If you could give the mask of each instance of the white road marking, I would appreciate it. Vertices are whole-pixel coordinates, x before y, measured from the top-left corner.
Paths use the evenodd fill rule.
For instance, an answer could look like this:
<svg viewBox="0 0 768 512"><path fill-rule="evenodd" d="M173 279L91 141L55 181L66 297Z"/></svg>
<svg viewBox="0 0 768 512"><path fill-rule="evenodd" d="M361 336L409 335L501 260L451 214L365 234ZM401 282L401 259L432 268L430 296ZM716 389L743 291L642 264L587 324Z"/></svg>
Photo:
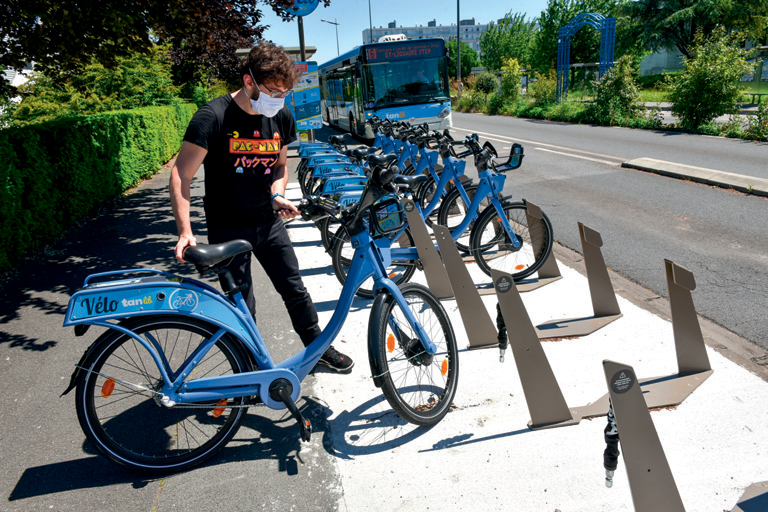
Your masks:
<svg viewBox="0 0 768 512"><path fill-rule="evenodd" d="M619 165L625 160L617 156L585 151L572 148L513 137L508 137L486 132L473 131L454 127L453 129L469 133L476 133L483 136L488 139L506 143L513 142L517 142L540 146L534 149L547 150L543 148L554 148L549 151L557 154L590 160L611 165ZM602 157L609 160L602 160L594 159L594 157ZM582 157L573 153L581 153L588 156Z"/></svg>

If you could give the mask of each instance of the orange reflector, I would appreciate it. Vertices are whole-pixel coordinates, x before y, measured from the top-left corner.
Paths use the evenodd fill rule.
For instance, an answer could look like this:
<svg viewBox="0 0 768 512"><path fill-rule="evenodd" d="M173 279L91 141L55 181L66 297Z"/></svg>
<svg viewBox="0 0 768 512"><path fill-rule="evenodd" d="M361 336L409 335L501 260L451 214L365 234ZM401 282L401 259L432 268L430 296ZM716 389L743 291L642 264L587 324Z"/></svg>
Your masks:
<svg viewBox="0 0 768 512"><path fill-rule="evenodd" d="M447 373L448 369L448 363L447 359L444 359L441 365L441 373L444 377Z"/></svg>
<svg viewBox="0 0 768 512"><path fill-rule="evenodd" d="M110 397L113 392L115 388L115 380L112 378L108 378L102 386L101 395L104 399Z"/></svg>
<svg viewBox="0 0 768 512"><path fill-rule="evenodd" d="M391 354L394 350L395 346L395 339L394 335L390 333L387 338L387 349Z"/></svg>
<svg viewBox="0 0 768 512"><path fill-rule="evenodd" d="M515 270L523 270L525 267L525 265L520 264L515 266Z"/></svg>
<svg viewBox="0 0 768 512"><path fill-rule="evenodd" d="M224 412L226 407L222 407L227 404L227 400L226 399L222 399L217 403L217 407L213 409L213 416L216 418L220 417Z"/></svg>
<svg viewBox="0 0 768 512"><path fill-rule="evenodd" d="M390 280L391 279L392 279L398 275L396 272L394 273L393 273L388 276Z"/></svg>
<svg viewBox="0 0 768 512"><path fill-rule="evenodd" d="M497 217L497 222L501 223L501 218L499 217Z"/></svg>

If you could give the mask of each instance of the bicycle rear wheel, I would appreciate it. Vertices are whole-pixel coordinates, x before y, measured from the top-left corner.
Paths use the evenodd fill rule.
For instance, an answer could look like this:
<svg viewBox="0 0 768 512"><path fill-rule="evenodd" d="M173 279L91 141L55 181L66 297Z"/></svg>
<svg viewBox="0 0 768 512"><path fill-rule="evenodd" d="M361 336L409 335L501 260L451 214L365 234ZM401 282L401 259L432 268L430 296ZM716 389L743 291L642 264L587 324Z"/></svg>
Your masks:
<svg viewBox="0 0 768 512"><path fill-rule="evenodd" d="M503 202L502 206L504 214L512 228L513 234L520 243L519 248L513 245L511 239L502 226L496 209L492 207L487 208L476 222L471 234L470 249L478 265L485 274L490 276L492 268L511 274L516 281L526 278L538 270L552 252L553 236L551 223L545 214L539 219L528 215L526 205L521 202Z"/></svg>
<svg viewBox="0 0 768 512"><path fill-rule="evenodd" d="M164 386L157 366L144 346L132 337L117 331L109 331L98 340L91 354L86 358L77 387L76 402L77 415L86 437L101 453L116 463L147 472L161 473L186 470L205 461L221 449L234 435L244 419L245 409L234 407L245 405L246 397L194 404L198 408L166 407L160 404L158 391ZM200 343L214 334L218 329L208 323L191 318L164 316L140 317L123 325L145 339L154 339L162 350L168 365L166 372L172 377ZM226 334L215 344L194 369L188 380L250 371L250 365L238 342Z"/></svg>
<svg viewBox="0 0 768 512"><path fill-rule="evenodd" d="M372 348L377 348L377 367L381 370L382 390L388 402L399 416L408 422L419 425L431 425L440 421L451 408L457 387L459 366L457 345L450 321L438 299L424 286L412 282L399 286L408 306L433 343L438 347L435 355L427 354L417 335L392 295L388 293L379 295L374 302L369 323L369 342Z"/></svg>
<svg viewBox="0 0 768 512"><path fill-rule="evenodd" d="M354 253L354 249L351 245L349 236L344 227L340 227L334 236L333 245L331 253L333 270L339 282L343 285L346 280ZM399 285L408 282L412 277L416 269L415 261L407 262L393 262L386 270L388 277ZM392 241L391 249L395 249L399 247L414 247L414 241L409 229L406 229L397 239ZM368 278L357 291L356 295L362 298L369 299L373 298L373 288L374 282L373 278Z"/></svg>

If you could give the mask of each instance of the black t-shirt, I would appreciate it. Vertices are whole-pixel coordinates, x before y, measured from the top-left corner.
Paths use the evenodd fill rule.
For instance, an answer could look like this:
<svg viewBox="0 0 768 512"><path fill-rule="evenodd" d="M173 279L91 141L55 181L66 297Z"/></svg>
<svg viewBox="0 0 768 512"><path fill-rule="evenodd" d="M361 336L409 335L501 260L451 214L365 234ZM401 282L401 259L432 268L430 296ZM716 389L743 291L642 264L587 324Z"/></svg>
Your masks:
<svg viewBox="0 0 768 512"><path fill-rule="evenodd" d="M296 131L293 118L288 108L284 106L274 118L248 114L239 107L231 95L227 94L205 104L194 114L183 139L208 151L203 163L205 167L205 212L208 226L220 226L243 227L266 224L274 221L276 215L271 204L272 166L276 164L282 147L296 140Z"/></svg>

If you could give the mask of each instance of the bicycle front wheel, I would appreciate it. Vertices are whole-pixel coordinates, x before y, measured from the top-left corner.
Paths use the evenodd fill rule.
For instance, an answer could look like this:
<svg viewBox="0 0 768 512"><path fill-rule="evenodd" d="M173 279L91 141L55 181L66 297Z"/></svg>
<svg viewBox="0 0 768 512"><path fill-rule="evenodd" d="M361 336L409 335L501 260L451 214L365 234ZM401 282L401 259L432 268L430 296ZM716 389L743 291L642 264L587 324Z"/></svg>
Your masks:
<svg viewBox="0 0 768 512"><path fill-rule="evenodd" d="M443 201L438 212L438 223L453 232L464 220L467 215L472 214L480 215L481 212L491 204L489 198L484 198L478 206L478 212L470 212L470 205L465 202L460 193L458 187L455 187L446 197ZM470 253L470 241L474 220L462 235L454 241L460 252ZM464 187L470 201L473 200L478 188L477 184Z"/></svg>
<svg viewBox="0 0 768 512"><path fill-rule="evenodd" d="M161 405L159 391L164 383L154 361L145 347L134 338L118 331L108 331L99 341L84 363L76 394L77 415L86 437L103 454L115 462L141 471L158 473L182 471L201 463L215 454L233 437L244 418L245 409L237 407L246 404L244 397L171 407ZM173 376L198 345L216 332L217 328L205 322L187 317L160 316L138 318L123 325L145 339L155 341L167 361L166 373ZM215 344L194 369L188 380L250 371L250 366L237 341L226 334Z"/></svg>
<svg viewBox="0 0 768 512"><path fill-rule="evenodd" d="M511 226L513 233L507 234L496 209L492 207L487 208L476 222L471 234L470 249L478 265L486 275L491 276L491 269L495 269L511 274L516 281L526 278L538 270L551 253L553 242L552 226L547 216L543 214L541 219L528 215L526 205L521 202L502 202L503 213ZM514 235L519 243L517 248L512 242Z"/></svg>
<svg viewBox="0 0 768 512"><path fill-rule="evenodd" d="M431 425L440 421L451 408L457 387L458 377L458 351L452 326L445 311L437 298L424 286L412 283L399 286L408 307L437 349L436 354L428 354L415 331L408 321L400 306L389 293L379 295L373 305L369 325L369 341L372 347L378 347L378 366L381 370L382 390L388 402L398 415L408 422L419 425Z"/></svg>

